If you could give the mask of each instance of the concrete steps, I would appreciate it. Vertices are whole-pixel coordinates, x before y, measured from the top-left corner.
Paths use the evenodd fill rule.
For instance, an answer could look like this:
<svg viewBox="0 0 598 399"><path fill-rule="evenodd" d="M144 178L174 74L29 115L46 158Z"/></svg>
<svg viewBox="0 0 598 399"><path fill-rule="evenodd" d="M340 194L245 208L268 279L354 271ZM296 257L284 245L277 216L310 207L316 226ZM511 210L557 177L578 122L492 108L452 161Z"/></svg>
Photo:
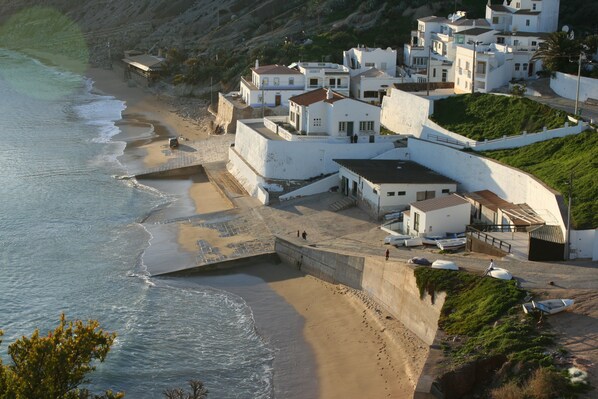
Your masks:
<svg viewBox="0 0 598 399"><path fill-rule="evenodd" d="M356 206L356 200L352 198L348 197L344 197L344 198L329 205L329 210L334 211L332 212L337 212L351 208Z"/></svg>

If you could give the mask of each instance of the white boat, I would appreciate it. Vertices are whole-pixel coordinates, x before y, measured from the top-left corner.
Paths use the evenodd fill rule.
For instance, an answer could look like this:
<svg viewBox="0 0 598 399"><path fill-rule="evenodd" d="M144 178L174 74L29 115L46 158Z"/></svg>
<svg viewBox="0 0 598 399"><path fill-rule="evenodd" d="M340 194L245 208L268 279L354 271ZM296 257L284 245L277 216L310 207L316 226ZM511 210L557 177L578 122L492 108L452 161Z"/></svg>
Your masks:
<svg viewBox="0 0 598 399"><path fill-rule="evenodd" d="M387 236L384 240L384 244L399 246L405 245L404 244L405 240L413 238L411 236L407 235L394 235L392 234Z"/></svg>
<svg viewBox="0 0 598 399"><path fill-rule="evenodd" d="M438 240L440 240L444 238L445 237L439 236L426 236L421 238L424 245L432 245L436 246L437 239Z"/></svg>
<svg viewBox="0 0 598 399"><path fill-rule="evenodd" d="M466 238L455 238L451 239L447 239L437 240L436 243L437 247L441 249L442 250L446 250L457 249L465 246L466 244Z"/></svg>
<svg viewBox="0 0 598 399"><path fill-rule="evenodd" d="M493 269L488 271L487 274L488 275L494 278L505 280L510 280L514 277L512 275L507 269L499 268L494 267Z"/></svg>
<svg viewBox="0 0 598 399"><path fill-rule="evenodd" d="M445 260L437 260L432 263L431 269L432 268L436 269L455 270L459 270L459 268L454 262Z"/></svg>
<svg viewBox="0 0 598 399"><path fill-rule="evenodd" d="M549 299L551 300L536 301L532 301L528 303L524 303L522 306L525 313L529 313L535 310L548 314L553 314L558 313L570 307L574 304L574 299Z"/></svg>
<svg viewBox="0 0 598 399"><path fill-rule="evenodd" d="M411 238L404 241L404 245L407 247L411 247L424 245L421 237L413 237L415 238Z"/></svg>

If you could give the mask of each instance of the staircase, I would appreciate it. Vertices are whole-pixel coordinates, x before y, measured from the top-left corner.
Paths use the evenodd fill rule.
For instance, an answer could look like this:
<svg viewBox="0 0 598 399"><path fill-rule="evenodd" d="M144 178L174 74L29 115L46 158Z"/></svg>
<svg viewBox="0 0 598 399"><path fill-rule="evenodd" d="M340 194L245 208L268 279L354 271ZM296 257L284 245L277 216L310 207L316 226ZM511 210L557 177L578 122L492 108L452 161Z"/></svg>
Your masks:
<svg viewBox="0 0 598 399"><path fill-rule="evenodd" d="M333 212L337 212L351 208L356 206L356 200L352 198L348 197L345 197L329 205L329 209Z"/></svg>

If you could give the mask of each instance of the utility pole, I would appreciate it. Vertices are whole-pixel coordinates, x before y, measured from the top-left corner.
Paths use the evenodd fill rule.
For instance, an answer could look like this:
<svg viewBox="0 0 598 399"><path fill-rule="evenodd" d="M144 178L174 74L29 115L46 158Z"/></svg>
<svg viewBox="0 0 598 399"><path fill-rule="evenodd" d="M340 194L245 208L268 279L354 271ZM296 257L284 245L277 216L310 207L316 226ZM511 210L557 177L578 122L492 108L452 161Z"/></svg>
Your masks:
<svg viewBox="0 0 598 399"><path fill-rule="evenodd" d="M471 94L474 94L475 90L475 82L476 62L476 52L477 54L476 47L478 42L474 41L473 44L473 56L472 75Z"/></svg>
<svg viewBox="0 0 598 399"><path fill-rule="evenodd" d="M574 173L572 169L569 179L569 189L567 219L567 223L565 243L564 256L564 260L569 260L570 254L570 240L571 218L572 192L573 188L573 183Z"/></svg>
<svg viewBox="0 0 598 399"><path fill-rule="evenodd" d="M578 114L579 106L578 108L579 100L580 81L581 73L581 68L582 58L583 52L580 52L578 63L578 71L577 82L576 93L575 108L574 113L576 117Z"/></svg>
<svg viewBox="0 0 598 399"><path fill-rule="evenodd" d="M430 90L430 76L431 58L431 47L432 46L428 45L428 56L427 75L427 94L425 95L429 96Z"/></svg>
<svg viewBox="0 0 598 399"><path fill-rule="evenodd" d="M214 110L213 103L213 77L210 77L210 105Z"/></svg>
<svg viewBox="0 0 598 399"><path fill-rule="evenodd" d="M108 65L109 69L112 69L111 49L111 45L110 41L107 42L108 54Z"/></svg>
<svg viewBox="0 0 598 399"><path fill-rule="evenodd" d="M262 120L265 116L265 103L264 90L265 80L262 80L261 84L262 100Z"/></svg>

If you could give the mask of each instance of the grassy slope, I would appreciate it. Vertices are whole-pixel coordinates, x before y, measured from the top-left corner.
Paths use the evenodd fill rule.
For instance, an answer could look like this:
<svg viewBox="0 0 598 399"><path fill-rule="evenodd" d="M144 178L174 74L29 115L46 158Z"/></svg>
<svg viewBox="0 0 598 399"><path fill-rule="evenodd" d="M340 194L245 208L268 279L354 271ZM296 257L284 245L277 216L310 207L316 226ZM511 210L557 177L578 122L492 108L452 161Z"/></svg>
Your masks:
<svg viewBox="0 0 598 399"><path fill-rule="evenodd" d="M591 131L587 131L578 135L554 139L515 149L492 151L485 152L483 155L500 161L528 172L536 176L551 187L561 192L567 202L568 192L568 181L572 170L574 173L572 211L572 218L574 229L589 229L598 227L598 133Z"/></svg>
<svg viewBox="0 0 598 399"><path fill-rule="evenodd" d="M545 125L548 129L562 127L566 120L566 112L555 110L547 106L525 98L501 96L477 93L455 96L436 101L434 105L434 115L430 118L440 125L454 132L475 140L494 139L504 136L517 135L524 131L531 133L541 131Z"/></svg>

